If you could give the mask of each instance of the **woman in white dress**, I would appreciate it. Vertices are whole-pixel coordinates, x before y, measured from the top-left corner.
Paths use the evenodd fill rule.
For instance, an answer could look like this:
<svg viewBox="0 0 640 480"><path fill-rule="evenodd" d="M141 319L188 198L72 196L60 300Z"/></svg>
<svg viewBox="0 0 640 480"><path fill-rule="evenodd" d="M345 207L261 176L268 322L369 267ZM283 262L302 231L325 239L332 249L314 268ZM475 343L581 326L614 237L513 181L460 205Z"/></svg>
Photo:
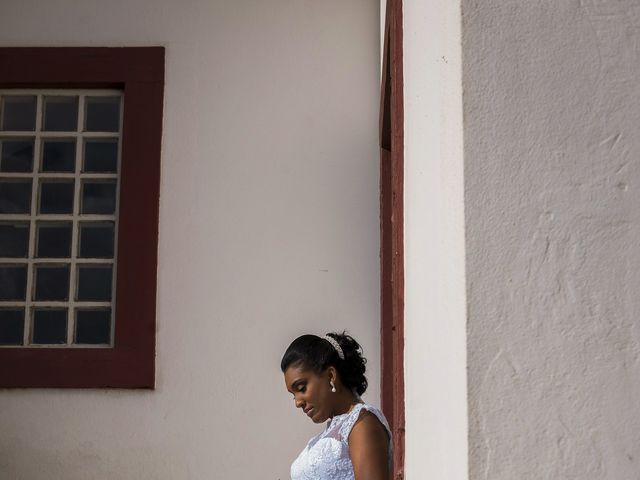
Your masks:
<svg viewBox="0 0 640 480"><path fill-rule="evenodd" d="M391 480L391 466L392 452L391 435L387 421L379 409L363 402L360 397L368 387L364 373L366 360L362 355L360 345L347 334L330 333L324 337L304 335L294 340L284 354L281 363L287 389L294 397L295 405L315 423L327 422L325 430L310 440L291 466L291 480Z"/></svg>

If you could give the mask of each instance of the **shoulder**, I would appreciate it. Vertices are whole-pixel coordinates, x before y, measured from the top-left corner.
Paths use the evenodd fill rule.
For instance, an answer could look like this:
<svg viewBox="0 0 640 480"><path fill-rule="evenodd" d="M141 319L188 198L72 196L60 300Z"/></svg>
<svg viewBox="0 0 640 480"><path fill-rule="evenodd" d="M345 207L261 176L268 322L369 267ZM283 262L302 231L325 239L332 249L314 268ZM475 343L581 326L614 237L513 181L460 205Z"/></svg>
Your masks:
<svg viewBox="0 0 640 480"><path fill-rule="evenodd" d="M353 441L357 442L365 439L381 441L383 443L388 443L389 437L386 426L382 422L375 413L365 408L361 408L355 419L349 435L349 444Z"/></svg>
<svg viewBox="0 0 640 480"><path fill-rule="evenodd" d="M390 478L391 458L391 439L386 426L383 422L384 417L378 418L377 414L362 407L348 437L349 454L354 470L355 478L362 478L382 480Z"/></svg>
<svg viewBox="0 0 640 480"><path fill-rule="evenodd" d="M373 406L364 403L360 403L351 411L342 426L342 438L350 442L352 438L352 434L356 431L355 435L359 436L362 434L367 437L374 433L377 436L381 434L385 439L390 437L388 425L384 416L380 410Z"/></svg>

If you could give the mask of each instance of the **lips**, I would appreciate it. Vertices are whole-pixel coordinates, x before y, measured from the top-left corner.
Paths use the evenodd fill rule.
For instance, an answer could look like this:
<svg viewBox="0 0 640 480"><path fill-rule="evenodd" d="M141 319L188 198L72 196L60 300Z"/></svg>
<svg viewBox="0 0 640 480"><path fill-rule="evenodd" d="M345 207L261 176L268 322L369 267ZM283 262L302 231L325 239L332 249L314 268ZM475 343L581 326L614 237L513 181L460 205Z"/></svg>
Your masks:
<svg viewBox="0 0 640 480"><path fill-rule="evenodd" d="M314 409L310 407L311 408L308 408L304 409L304 413L311 418L314 412Z"/></svg>

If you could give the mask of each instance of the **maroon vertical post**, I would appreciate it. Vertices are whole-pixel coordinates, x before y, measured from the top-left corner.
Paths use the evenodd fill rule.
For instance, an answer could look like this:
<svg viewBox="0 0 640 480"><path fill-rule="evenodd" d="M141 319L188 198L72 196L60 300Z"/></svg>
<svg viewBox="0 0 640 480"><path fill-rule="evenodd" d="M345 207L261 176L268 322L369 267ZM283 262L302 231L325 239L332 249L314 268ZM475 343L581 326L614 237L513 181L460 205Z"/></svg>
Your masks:
<svg viewBox="0 0 640 480"><path fill-rule="evenodd" d="M402 0L387 0L386 11L380 117L380 214L381 236L381 320L382 408L389 421L393 436L394 448L394 464L393 479L400 480L404 479L404 449L405 423L404 400L404 273L403 230L404 136L402 24Z"/></svg>

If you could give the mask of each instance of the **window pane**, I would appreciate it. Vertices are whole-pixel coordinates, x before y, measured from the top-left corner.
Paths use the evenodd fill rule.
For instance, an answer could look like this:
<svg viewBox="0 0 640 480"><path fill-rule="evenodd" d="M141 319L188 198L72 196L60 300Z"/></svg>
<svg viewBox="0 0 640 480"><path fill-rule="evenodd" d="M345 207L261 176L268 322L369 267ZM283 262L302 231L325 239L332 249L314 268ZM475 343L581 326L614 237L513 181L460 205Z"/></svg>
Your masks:
<svg viewBox="0 0 640 480"><path fill-rule="evenodd" d="M63 301L68 300L69 294L69 276L70 270L69 265L37 265L35 268L35 275L36 279L34 296L34 300L39 301Z"/></svg>
<svg viewBox="0 0 640 480"><path fill-rule="evenodd" d="M32 344L62 344L66 343L67 331L67 309L37 308L33 308L33 315Z"/></svg>
<svg viewBox="0 0 640 480"><path fill-rule="evenodd" d="M4 257L23 258L27 257L28 252L29 234L29 223L23 222L16 223L0 223L0 257Z"/></svg>
<svg viewBox="0 0 640 480"><path fill-rule="evenodd" d="M0 265L0 300L25 300L26 296L27 266L25 265Z"/></svg>
<svg viewBox="0 0 640 480"><path fill-rule="evenodd" d="M119 132L120 104L120 97L86 97L86 121L85 130L97 132Z"/></svg>
<svg viewBox="0 0 640 480"><path fill-rule="evenodd" d="M94 265L78 266L78 279L77 300L82 301L110 301L112 292L112 266Z"/></svg>
<svg viewBox="0 0 640 480"><path fill-rule="evenodd" d="M78 104L78 96L52 96L44 98L44 125L43 130L48 131L77 131Z"/></svg>
<svg viewBox="0 0 640 480"><path fill-rule="evenodd" d="M76 322L75 343L80 344L109 344L111 336L111 309L105 309L87 310L81 309L76 311Z"/></svg>
<svg viewBox="0 0 640 480"><path fill-rule="evenodd" d="M42 158L41 171L46 172L75 172L75 159L76 141L73 139L49 139L43 141L42 152Z"/></svg>
<svg viewBox="0 0 640 480"><path fill-rule="evenodd" d="M68 181L42 181L40 187L40 206L39 211L43 214L70 214L73 210L74 184L73 179Z"/></svg>
<svg viewBox="0 0 640 480"><path fill-rule="evenodd" d="M34 144L34 139L8 139L0 142L1 149L0 158L0 171L5 172L31 172L33 164Z"/></svg>
<svg viewBox="0 0 640 480"><path fill-rule="evenodd" d="M62 258L71 256L72 222L59 222L57 223L38 223L37 228L37 238L36 257L43 258Z"/></svg>
<svg viewBox="0 0 640 480"><path fill-rule="evenodd" d="M107 139L105 140L87 140L85 144L84 168L83 172L100 173L117 173L118 139Z"/></svg>
<svg viewBox="0 0 640 480"><path fill-rule="evenodd" d="M22 179L18 180L0 180L0 214L29 214L31 209L31 179Z"/></svg>
<svg viewBox="0 0 640 480"><path fill-rule="evenodd" d="M84 222L80 224L80 242L79 257L86 258L113 258L114 254L114 222L108 222L100 223L98 222Z"/></svg>
<svg viewBox="0 0 640 480"><path fill-rule="evenodd" d="M115 210L116 181L84 181L82 191L82 214L113 214Z"/></svg>
<svg viewBox="0 0 640 480"><path fill-rule="evenodd" d="M0 345L23 345L24 325L24 309L0 309Z"/></svg>
<svg viewBox="0 0 640 480"><path fill-rule="evenodd" d="M5 96L2 100L2 116L0 128L5 131L35 131L37 96Z"/></svg>

